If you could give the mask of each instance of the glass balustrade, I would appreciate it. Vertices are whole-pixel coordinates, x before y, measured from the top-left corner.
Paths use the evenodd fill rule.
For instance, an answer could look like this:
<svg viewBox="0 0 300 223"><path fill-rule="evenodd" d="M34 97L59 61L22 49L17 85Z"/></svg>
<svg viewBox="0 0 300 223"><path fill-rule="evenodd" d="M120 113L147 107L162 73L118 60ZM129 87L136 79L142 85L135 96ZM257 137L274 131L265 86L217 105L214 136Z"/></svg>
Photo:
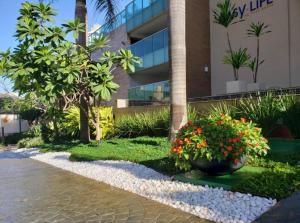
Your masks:
<svg viewBox="0 0 300 223"><path fill-rule="evenodd" d="M135 56L141 57L142 63L136 67L137 71L145 69L165 63L169 62L169 36L168 29L165 29L148 37L130 46L129 48Z"/></svg>
<svg viewBox="0 0 300 223"><path fill-rule="evenodd" d="M125 10L124 10L117 15L116 14L115 20L112 25L107 23L102 26L97 30L89 35L89 45L93 40L94 39L99 38L100 35L106 35L113 31L121 26L126 23L126 16L125 18L126 13Z"/></svg>
<svg viewBox="0 0 300 223"><path fill-rule="evenodd" d="M128 99L131 101L169 101L170 99L170 88L169 81L162 81L164 82L159 82L141 86L135 87L128 90Z"/></svg>
<svg viewBox="0 0 300 223"><path fill-rule="evenodd" d="M162 13L168 10L168 0L134 0L126 6L126 10L125 8L126 13L125 18L126 16L126 27L128 33L142 24L148 21Z"/></svg>

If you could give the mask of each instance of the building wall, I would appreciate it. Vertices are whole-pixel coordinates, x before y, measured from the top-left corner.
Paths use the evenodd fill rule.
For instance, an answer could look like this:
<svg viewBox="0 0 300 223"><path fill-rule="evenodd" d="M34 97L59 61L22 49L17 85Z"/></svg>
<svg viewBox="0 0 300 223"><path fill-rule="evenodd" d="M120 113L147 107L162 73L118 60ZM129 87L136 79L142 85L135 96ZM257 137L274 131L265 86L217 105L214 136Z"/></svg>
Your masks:
<svg viewBox="0 0 300 223"><path fill-rule="evenodd" d="M300 37L300 1L298 0L289 0L289 4L290 14L289 18L290 22L290 38L291 68L291 83L292 87L295 87L300 85Z"/></svg>
<svg viewBox="0 0 300 223"><path fill-rule="evenodd" d="M111 102L112 105L115 105L117 99L128 99L128 88L133 85L135 85L133 80L130 75L126 74L128 73L123 70L118 68L113 72L115 82L120 85L120 87L117 92L113 96ZM113 52L118 50L121 48L126 48L130 45L130 41L127 34L125 25L123 25L118 28L110 33L109 38L110 39L109 43L110 47L106 50L108 50ZM92 56L93 60L94 60L98 61L101 56L103 51L100 50L93 52Z"/></svg>
<svg viewBox="0 0 300 223"><path fill-rule="evenodd" d="M258 82L265 83L268 88L291 87L300 85L299 68L299 39L300 35L299 31L300 21L300 4L298 0L264 0L262 6L254 11L256 0L233 0L237 7L241 7L241 12L246 4L246 9L244 14L243 21L233 25L229 29L230 36L233 48L236 49L243 47L248 48L249 53L255 57L256 43L256 39L247 37L247 30L251 22L261 21L269 25L272 32L264 36L261 41L261 58L266 60L260 68L258 78ZM226 93L226 81L233 81L233 72L231 66L222 64L225 52L228 48L225 28L219 25L214 23L213 14L212 12L210 17L211 35L211 50L212 72L212 94L215 95ZM244 80L248 82L252 82L251 73L247 68L240 69L240 80ZM218 0L210 1L210 11L216 8ZM249 10L252 2L253 11Z"/></svg>
<svg viewBox="0 0 300 223"><path fill-rule="evenodd" d="M211 96L211 90L210 61L210 30L209 19L210 21L209 12L209 0L187 0L186 3L186 24L187 32L186 36L187 48L187 94L188 98L193 98L203 96ZM205 71L205 67L208 67L208 72Z"/></svg>

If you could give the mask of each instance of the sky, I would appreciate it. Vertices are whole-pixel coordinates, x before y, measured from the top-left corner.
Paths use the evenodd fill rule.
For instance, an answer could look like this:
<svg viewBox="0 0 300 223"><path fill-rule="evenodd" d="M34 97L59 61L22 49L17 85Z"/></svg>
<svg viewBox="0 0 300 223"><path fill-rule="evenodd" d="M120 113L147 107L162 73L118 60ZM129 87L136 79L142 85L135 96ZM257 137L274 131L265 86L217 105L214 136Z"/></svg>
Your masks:
<svg viewBox="0 0 300 223"><path fill-rule="evenodd" d="M13 48L16 44L15 39L13 36L15 32L16 24L17 17L19 16L18 12L20 8L21 4L25 0L0 0L0 7L1 11L0 16L0 51L4 51L9 48ZM63 23L69 20L74 20L75 6L75 0L54 0L53 6L57 12L56 21L59 24ZM89 30L95 24L103 24L104 20L103 13L101 14L94 9L94 0L87 0L88 10L88 16ZM124 9L127 4L133 0L116 0L118 12ZM0 92L1 94L4 90L2 86L3 82L7 88L10 89L10 84L7 80L4 83L3 78L0 85ZM28 1L33 2L33 0Z"/></svg>

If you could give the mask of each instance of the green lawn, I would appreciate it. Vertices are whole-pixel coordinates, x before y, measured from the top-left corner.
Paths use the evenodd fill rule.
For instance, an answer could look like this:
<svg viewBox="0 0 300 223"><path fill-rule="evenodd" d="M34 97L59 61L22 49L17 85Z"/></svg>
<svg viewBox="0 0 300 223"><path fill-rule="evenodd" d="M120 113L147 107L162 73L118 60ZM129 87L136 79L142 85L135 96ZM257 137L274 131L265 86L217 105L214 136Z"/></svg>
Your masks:
<svg viewBox="0 0 300 223"><path fill-rule="evenodd" d="M169 159L170 144L166 138L157 137L137 137L139 138L127 139L115 139L103 141L100 145L94 142L87 145L81 144L75 142L66 144L46 144L42 146L42 152L57 151L67 151L71 153L70 160L75 161L83 161L106 160L120 160L131 161L137 163L139 163L154 169L162 173L169 175L173 175L180 172L180 171L175 168L175 164L173 160Z"/></svg>
<svg viewBox="0 0 300 223"><path fill-rule="evenodd" d="M156 137L140 137L132 139L114 139L103 141L100 146L94 142L87 145L81 144L75 142L62 144L46 144L42 146L42 152L57 151L67 151L71 153L70 160L75 161L112 160L123 160L135 162L146 166L168 175L174 175L177 180L188 182L195 184L207 185L219 187L221 186L226 189L280 199L287 197L296 190L300 188L300 141L274 140L270 141L271 150L267 156L263 158L249 159L247 165L239 171L232 175L227 175L219 177L210 177L203 174L194 174L195 171L190 174L184 174L176 168L173 160L169 158L169 152L170 144L166 138Z"/></svg>

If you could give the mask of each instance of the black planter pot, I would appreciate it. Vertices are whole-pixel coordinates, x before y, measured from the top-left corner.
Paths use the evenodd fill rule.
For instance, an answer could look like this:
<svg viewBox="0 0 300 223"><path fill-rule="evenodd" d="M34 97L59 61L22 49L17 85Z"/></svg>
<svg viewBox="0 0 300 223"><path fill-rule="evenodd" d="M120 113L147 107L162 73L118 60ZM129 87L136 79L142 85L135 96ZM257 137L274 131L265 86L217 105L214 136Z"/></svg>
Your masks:
<svg viewBox="0 0 300 223"><path fill-rule="evenodd" d="M207 159L201 158L200 158L196 160L191 160L192 167L206 173L210 175L224 175L229 173L231 174L244 166L246 162L246 157L242 157L239 163L238 164L234 164L231 158L226 159L228 160L219 161L215 159L208 161Z"/></svg>

